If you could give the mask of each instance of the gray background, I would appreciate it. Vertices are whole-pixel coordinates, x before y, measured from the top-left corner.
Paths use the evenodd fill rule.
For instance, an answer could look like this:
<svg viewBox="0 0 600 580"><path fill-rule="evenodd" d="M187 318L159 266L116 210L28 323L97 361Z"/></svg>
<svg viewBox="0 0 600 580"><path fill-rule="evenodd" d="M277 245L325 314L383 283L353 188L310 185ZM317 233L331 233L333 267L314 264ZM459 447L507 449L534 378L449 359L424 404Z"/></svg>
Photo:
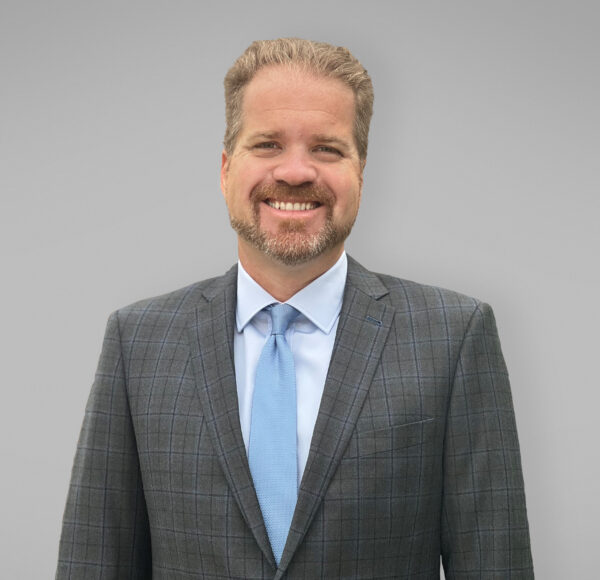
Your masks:
<svg viewBox="0 0 600 580"><path fill-rule="evenodd" d="M219 189L218 175L223 128L222 76L252 39L297 35L349 46L371 72L377 93L362 208L348 251L370 268L476 295L494 307L510 373L519 428L537 577L545 580L596 579L599 512L597 439L599 294L598 162L600 150L599 9L597 2L476 1L404 2L311 1L294 2L106 1L0 1L1 162L0 183L2 386L0 447L2 451L0 577L14 579L50 578L53 574L61 520L76 441L108 314L120 306L221 273L235 260L235 244Z"/></svg>

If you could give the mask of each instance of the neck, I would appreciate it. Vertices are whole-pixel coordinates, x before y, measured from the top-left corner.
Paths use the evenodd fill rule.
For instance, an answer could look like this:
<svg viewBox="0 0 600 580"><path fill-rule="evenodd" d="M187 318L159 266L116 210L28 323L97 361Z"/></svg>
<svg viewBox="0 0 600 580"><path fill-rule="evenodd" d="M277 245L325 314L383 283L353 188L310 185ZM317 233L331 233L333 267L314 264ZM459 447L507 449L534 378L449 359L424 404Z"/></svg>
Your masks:
<svg viewBox="0 0 600 580"><path fill-rule="evenodd" d="M240 242L238 248L239 259L247 273L265 290L278 301L284 302L332 267L340 257L344 249L343 244L307 262L297 265L289 266L248 248Z"/></svg>

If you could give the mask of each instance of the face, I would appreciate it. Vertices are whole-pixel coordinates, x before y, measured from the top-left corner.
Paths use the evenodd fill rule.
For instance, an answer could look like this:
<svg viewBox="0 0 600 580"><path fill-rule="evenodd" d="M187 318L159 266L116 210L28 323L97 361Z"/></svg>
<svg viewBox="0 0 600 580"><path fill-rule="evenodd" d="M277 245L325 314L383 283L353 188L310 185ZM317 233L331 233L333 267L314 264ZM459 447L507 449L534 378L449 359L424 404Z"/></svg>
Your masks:
<svg viewBox="0 0 600 580"><path fill-rule="evenodd" d="M231 156L223 153L221 176L221 186L228 208L232 226L238 233L240 258L251 259L259 253L286 265L293 265L341 254L344 240L349 234L358 212L362 186L362 164L358 156L353 134L355 108L353 91L340 81L278 67L261 69L246 87L242 106L242 127Z"/></svg>

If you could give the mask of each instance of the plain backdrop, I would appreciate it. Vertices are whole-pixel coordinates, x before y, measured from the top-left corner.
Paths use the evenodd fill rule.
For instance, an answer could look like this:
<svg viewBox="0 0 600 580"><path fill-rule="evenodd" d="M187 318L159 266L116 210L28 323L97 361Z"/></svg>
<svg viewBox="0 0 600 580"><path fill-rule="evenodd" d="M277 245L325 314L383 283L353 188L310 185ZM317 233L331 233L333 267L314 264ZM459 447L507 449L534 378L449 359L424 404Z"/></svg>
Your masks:
<svg viewBox="0 0 600 580"><path fill-rule="evenodd" d="M235 243L219 188L219 163L224 126L222 79L228 67L253 39L296 35L348 46L372 74L376 95L361 213L347 247L349 253L371 269L461 291L490 303L494 309L510 374L521 444L536 574L542 580L597 579L600 464L597 445L599 290L600 33L597 1L327 1L234 2L170 1L0 0L0 134L1 370L0 577L15 580L53 577L61 522L76 443L108 315L121 306L224 272L236 260Z"/></svg>

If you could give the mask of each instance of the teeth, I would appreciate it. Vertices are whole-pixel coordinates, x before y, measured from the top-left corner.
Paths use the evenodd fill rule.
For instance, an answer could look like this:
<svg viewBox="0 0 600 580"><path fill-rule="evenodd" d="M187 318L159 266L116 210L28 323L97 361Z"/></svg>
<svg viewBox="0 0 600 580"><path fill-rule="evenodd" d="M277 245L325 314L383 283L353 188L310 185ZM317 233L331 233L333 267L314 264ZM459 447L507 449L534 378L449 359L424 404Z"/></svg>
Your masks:
<svg viewBox="0 0 600 580"><path fill-rule="evenodd" d="M317 206L317 202L282 202L275 200L268 200L267 202L269 206L279 210L288 211L302 211L315 209Z"/></svg>

